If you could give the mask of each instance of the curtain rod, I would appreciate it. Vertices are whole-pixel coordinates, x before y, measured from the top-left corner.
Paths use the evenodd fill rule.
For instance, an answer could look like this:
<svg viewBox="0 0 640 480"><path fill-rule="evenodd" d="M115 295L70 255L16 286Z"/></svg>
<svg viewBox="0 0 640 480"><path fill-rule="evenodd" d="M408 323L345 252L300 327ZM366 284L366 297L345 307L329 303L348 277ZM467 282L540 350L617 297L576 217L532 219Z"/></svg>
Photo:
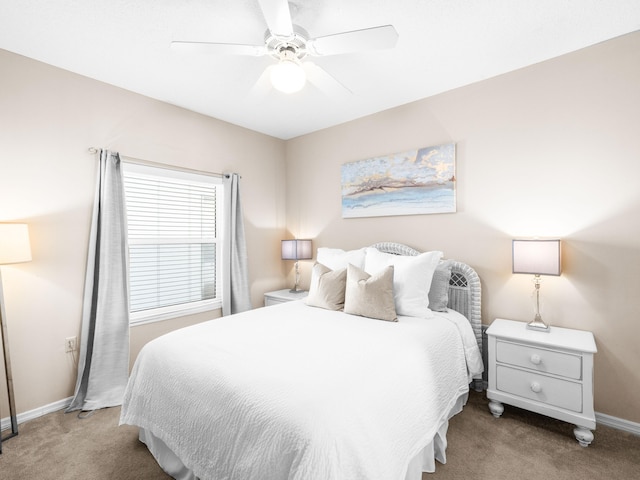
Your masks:
<svg viewBox="0 0 640 480"><path fill-rule="evenodd" d="M205 171L183 167L174 166L128 156L119 154L121 158L130 163L167 169L210 176L222 178L228 176L228 174ZM89 147L88 152L92 154L98 153L101 149L94 147Z"/></svg>

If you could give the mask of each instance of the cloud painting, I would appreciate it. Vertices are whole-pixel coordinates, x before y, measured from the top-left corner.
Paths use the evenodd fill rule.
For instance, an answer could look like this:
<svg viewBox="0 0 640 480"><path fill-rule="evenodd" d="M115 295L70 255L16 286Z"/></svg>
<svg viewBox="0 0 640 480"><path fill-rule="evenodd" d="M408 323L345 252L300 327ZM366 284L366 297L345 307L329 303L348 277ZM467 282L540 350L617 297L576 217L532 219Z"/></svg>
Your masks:
<svg viewBox="0 0 640 480"><path fill-rule="evenodd" d="M341 172L342 200L342 214L343 218L444 213L456 212L455 184L455 143L428 147L380 157L375 157L342 165Z"/></svg>

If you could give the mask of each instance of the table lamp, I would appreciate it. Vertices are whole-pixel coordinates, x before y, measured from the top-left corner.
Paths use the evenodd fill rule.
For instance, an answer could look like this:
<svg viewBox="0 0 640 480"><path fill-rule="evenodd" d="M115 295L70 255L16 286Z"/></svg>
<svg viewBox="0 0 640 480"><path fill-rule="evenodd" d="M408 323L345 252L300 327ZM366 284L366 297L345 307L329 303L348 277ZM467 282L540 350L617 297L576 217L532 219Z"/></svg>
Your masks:
<svg viewBox="0 0 640 480"><path fill-rule="evenodd" d="M527 328L533 330L548 332L550 329L549 325L544 322L541 316L540 305L540 291L541 275L548 275L559 276L561 273L561 251L560 240L556 239L552 240L535 240L513 240L512 245L512 262L514 274L533 274L535 289L533 293L534 311L534 319L527 324Z"/></svg>
<svg viewBox="0 0 640 480"><path fill-rule="evenodd" d="M312 241L308 239L296 239L292 240L282 240L281 251L282 253L281 258L284 260L295 260L295 282L294 287L289 292L296 293L300 291L298 286L299 282L299 269L298 260L307 260L313 258L312 245Z"/></svg>

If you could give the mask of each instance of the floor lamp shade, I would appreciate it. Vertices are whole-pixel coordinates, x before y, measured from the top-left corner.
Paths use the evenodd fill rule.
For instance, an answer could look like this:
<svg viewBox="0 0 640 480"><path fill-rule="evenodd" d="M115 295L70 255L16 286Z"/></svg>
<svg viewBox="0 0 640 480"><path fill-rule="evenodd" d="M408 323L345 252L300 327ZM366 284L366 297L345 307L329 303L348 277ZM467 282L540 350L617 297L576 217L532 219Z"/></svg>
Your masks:
<svg viewBox="0 0 640 480"><path fill-rule="evenodd" d="M26 262L31 261L31 253L28 228L27 224L0 224L0 265ZM17 420L10 358L9 345L3 294L1 272L0 273L0 332L2 340L7 390L8 394L11 428L11 432L5 437L0 436L0 453L2 453L2 442L18 434Z"/></svg>
<svg viewBox="0 0 640 480"><path fill-rule="evenodd" d="M27 262L32 261L28 227L26 224L0 224L0 264L7 264Z"/></svg>

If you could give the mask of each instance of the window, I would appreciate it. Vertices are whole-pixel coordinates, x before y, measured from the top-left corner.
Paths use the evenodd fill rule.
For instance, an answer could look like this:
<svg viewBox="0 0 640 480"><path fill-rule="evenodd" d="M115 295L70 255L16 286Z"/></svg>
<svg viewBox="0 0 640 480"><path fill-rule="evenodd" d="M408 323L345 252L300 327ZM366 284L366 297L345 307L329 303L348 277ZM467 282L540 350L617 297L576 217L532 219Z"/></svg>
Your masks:
<svg viewBox="0 0 640 480"><path fill-rule="evenodd" d="M123 162L123 171L128 225L130 314L132 324L159 320L220 307L222 302L221 281L219 275L221 252L221 226L222 184L220 178L208 175Z"/></svg>

